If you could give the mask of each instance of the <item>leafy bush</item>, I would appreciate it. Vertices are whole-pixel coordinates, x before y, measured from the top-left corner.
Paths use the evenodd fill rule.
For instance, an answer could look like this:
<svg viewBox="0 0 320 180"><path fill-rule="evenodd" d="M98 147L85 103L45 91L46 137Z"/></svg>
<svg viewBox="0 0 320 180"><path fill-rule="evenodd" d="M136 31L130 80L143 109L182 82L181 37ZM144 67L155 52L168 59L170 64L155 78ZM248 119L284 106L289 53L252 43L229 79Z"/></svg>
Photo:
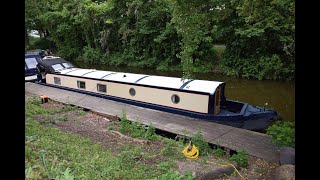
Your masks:
<svg viewBox="0 0 320 180"><path fill-rule="evenodd" d="M237 153L232 155L230 158L230 160L235 162L239 164L242 167L247 167L248 165L248 157L247 153L243 150L239 150L241 151L237 151Z"/></svg>
<svg viewBox="0 0 320 180"><path fill-rule="evenodd" d="M27 46L27 50L38 49L49 49L50 47L50 43L52 43L48 40L43 38L33 37L29 37L29 45L25 45Z"/></svg>
<svg viewBox="0 0 320 180"><path fill-rule="evenodd" d="M238 55L231 54L231 50L226 50L223 56L221 67L222 71L227 75L244 77L245 78L256 78L260 80L265 79L280 80L285 79L289 79L293 78L294 66L289 66L283 63L281 57L275 54L271 55L259 55L245 58L237 56Z"/></svg>
<svg viewBox="0 0 320 180"><path fill-rule="evenodd" d="M295 127L293 123L291 122L287 122L279 121L267 128L267 134L272 136L273 143L281 147L286 146L295 147Z"/></svg>
<svg viewBox="0 0 320 180"><path fill-rule="evenodd" d="M218 157L221 157L225 155L225 152L222 148L218 147L217 148L213 150L213 154Z"/></svg>
<svg viewBox="0 0 320 180"><path fill-rule="evenodd" d="M197 133L193 135L191 139L193 144L199 149L199 155L207 155L211 153L212 151L212 150L209 145L207 141L204 138L201 132L202 131L197 131Z"/></svg>
<svg viewBox="0 0 320 180"><path fill-rule="evenodd" d="M92 48L87 46L86 45L83 49L83 53L81 59L83 59L84 62L92 64L98 64L103 61L103 59L104 57L102 52L97 49Z"/></svg>

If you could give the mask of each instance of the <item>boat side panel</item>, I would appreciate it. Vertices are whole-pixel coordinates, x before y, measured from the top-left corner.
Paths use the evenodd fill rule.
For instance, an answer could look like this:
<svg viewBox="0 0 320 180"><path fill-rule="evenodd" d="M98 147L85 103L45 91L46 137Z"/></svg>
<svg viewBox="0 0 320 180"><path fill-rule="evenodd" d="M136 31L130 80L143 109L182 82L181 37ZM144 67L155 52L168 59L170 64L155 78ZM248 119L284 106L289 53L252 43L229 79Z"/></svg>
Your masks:
<svg viewBox="0 0 320 180"><path fill-rule="evenodd" d="M74 77L64 76L54 74L47 74L47 83L55 85L54 82L54 77L61 77L61 86L77 89L79 89L77 86L77 80L84 81L86 82L86 91L104 94L117 97L133 100L145 102L175 108L191 111L203 113L208 113L208 109L209 95L196 94L185 92L174 91L147 87L116 83L117 82L109 82L97 80L90 79L86 79ZM107 85L107 93L97 92L97 83ZM178 95L180 99L180 103L174 104L171 100L171 96L174 94ZM136 92L136 96L131 96L129 93L129 88L134 88Z"/></svg>

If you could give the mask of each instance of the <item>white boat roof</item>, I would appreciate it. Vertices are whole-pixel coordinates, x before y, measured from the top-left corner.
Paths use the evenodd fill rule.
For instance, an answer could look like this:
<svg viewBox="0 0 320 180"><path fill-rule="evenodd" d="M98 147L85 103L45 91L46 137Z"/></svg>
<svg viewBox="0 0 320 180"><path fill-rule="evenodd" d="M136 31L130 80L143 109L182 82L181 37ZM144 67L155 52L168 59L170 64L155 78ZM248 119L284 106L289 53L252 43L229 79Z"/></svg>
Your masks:
<svg viewBox="0 0 320 180"><path fill-rule="evenodd" d="M199 92L214 94L218 86L223 83L219 81L197 80L189 80L187 79L183 80L180 78L174 77L158 76L141 74L127 73L122 72L104 71L92 69L71 68L60 71L60 74L73 75L71 76L87 77L97 79L101 79L121 82L132 83L143 85L147 85L159 87L165 87L175 89L189 90Z"/></svg>

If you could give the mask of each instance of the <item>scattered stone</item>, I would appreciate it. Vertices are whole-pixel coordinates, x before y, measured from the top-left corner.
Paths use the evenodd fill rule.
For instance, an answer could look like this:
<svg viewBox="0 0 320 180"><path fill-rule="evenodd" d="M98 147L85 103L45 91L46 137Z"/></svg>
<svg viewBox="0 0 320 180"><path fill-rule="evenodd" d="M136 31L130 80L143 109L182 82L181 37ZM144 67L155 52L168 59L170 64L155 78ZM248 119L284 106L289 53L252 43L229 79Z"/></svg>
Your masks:
<svg viewBox="0 0 320 180"><path fill-rule="evenodd" d="M295 178L295 165L287 164L288 165L283 165L278 167L277 169L276 167L275 174L275 180L294 180Z"/></svg>
<svg viewBox="0 0 320 180"><path fill-rule="evenodd" d="M291 147L285 147L280 149L280 165L291 164L291 165L295 165L295 149Z"/></svg>
<svg viewBox="0 0 320 180"><path fill-rule="evenodd" d="M230 176L235 170L232 166L223 166L218 168L217 168L213 170L201 175L199 178L201 180L210 180L219 178L226 175L226 176ZM239 167L240 168L238 164L234 164L234 165L239 171Z"/></svg>

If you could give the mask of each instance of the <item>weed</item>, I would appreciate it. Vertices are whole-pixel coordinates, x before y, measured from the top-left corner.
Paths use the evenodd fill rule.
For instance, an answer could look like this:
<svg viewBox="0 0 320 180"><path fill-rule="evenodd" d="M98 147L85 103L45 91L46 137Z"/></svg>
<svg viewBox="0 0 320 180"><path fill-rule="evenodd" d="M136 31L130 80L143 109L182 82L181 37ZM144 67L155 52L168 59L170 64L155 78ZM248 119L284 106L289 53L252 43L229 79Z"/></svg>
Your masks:
<svg viewBox="0 0 320 180"><path fill-rule="evenodd" d="M180 180L180 177L178 173L170 168L168 171L160 176L159 176L158 180L169 180L167 179L174 180Z"/></svg>
<svg viewBox="0 0 320 180"><path fill-rule="evenodd" d="M237 153L232 155L230 158L230 160L235 162L239 164L242 167L247 167L248 165L248 157L247 153L243 150L239 150L238 152L237 150Z"/></svg>
<svg viewBox="0 0 320 180"><path fill-rule="evenodd" d="M196 178L192 175L192 171L188 170L184 173L183 179L186 180L193 180Z"/></svg>
<svg viewBox="0 0 320 180"><path fill-rule="evenodd" d="M140 137L142 137L149 140L155 140L157 139L157 135L155 133L155 128L151 127L152 126L147 126L137 122L130 122L127 118L125 112L123 112L120 123L120 126L119 131L124 134L127 134L135 138Z"/></svg>
<svg viewBox="0 0 320 180"><path fill-rule="evenodd" d="M211 153L212 153L212 149L210 147L208 143L204 138L200 130L198 132L193 135L191 139L193 144L199 149L200 156L201 155L207 155Z"/></svg>
<svg viewBox="0 0 320 180"><path fill-rule="evenodd" d="M177 135L175 139L181 144L184 145L190 141L192 139L190 138L185 135Z"/></svg>
<svg viewBox="0 0 320 180"><path fill-rule="evenodd" d="M68 116L66 115L61 115L63 116L59 116L58 119L60 121L68 121Z"/></svg>
<svg viewBox="0 0 320 180"><path fill-rule="evenodd" d="M153 141L158 139L158 137L155 132L155 128L151 126L149 126L148 125L147 130L145 134L145 138L149 140L152 140Z"/></svg>
<svg viewBox="0 0 320 180"><path fill-rule="evenodd" d="M218 147L215 149L213 149L213 154L218 157L221 157L225 155L225 152L222 148Z"/></svg>
<svg viewBox="0 0 320 180"><path fill-rule="evenodd" d="M78 115L84 116L85 114L86 116L86 112L82 110L80 110L79 112L78 110Z"/></svg>
<svg viewBox="0 0 320 180"><path fill-rule="evenodd" d="M167 143L163 149L161 150L161 154L165 155L166 156L170 156L175 154L175 152L173 148L172 149L173 144L171 143Z"/></svg>
<svg viewBox="0 0 320 180"><path fill-rule="evenodd" d="M286 146L295 147L295 125L291 122L287 122L279 121L267 128L267 134L270 135L271 135L273 143L280 147Z"/></svg>
<svg viewBox="0 0 320 180"><path fill-rule="evenodd" d="M63 110L66 111L72 111L77 110L80 108L78 106L70 105L69 104L64 106L63 105Z"/></svg>

